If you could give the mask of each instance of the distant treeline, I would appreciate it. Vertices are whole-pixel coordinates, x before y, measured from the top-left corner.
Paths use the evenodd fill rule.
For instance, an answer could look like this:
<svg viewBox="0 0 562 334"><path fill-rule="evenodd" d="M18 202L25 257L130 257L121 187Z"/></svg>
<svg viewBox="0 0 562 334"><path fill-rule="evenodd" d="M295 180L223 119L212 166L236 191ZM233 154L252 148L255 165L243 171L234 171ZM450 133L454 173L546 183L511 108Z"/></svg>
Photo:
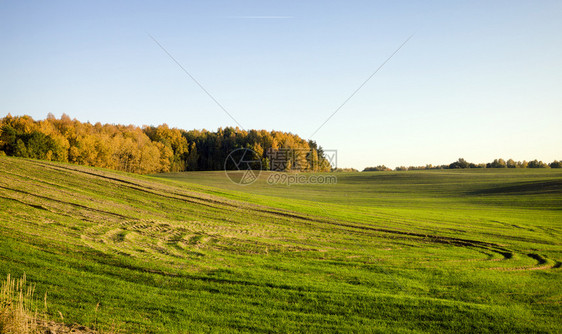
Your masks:
<svg viewBox="0 0 562 334"><path fill-rule="evenodd" d="M170 128L165 124L158 126L130 126L95 123L83 123L64 114L58 120L50 113L46 120L36 121L29 116L12 117L8 115L0 120L0 155L13 156L73 163L137 173L149 173L194 170L220 170L224 168L226 159L231 152L239 148L248 148L255 152L255 156L244 158L260 160L263 169L268 169L270 162L268 150L293 150L301 155L286 155L286 162L281 165L287 171L298 162L299 170L314 171L328 171L332 168L324 157L324 151L313 141L307 141L294 134L274 131L258 130L247 131L231 127L221 128L214 132L203 130L195 130L187 131L175 128Z"/></svg>
<svg viewBox="0 0 562 334"><path fill-rule="evenodd" d="M354 168L334 168L333 167L332 172L358 172L358 170Z"/></svg>
<svg viewBox="0 0 562 334"><path fill-rule="evenodd" d="M506 162L504 159L496 159L492 162L488 163L482 163L476 164L467 162L465 159L461 158L456 161L447 165L440 165L434 166L430 164L423 166L408 166L410 167L401 166L394 169L395 171L418 170L443 169L455 169L478 168L562 168L562 161L558 161L556 160L548 164L541 161L535 160L527 162L528 161L515 161L509 158ZM374 167L367 167L362 171L391 171L391 169L383 165L381 165Z"/></svg>

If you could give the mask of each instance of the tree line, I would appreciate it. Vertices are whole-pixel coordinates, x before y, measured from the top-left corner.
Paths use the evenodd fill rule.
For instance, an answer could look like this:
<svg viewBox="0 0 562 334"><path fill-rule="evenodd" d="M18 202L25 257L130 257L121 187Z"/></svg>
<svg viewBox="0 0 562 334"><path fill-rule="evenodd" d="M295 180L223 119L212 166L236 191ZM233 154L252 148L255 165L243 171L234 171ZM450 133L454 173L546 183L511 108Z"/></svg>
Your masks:
<svg viewBox="0 0 562 334"><path fill-rule="evenodd" d="M4 155L72 163L144 174L148 173L205 170L222 170L229 154L236 149L245 148L251 150L252 157L245 157L260 161L263 169L267 169L271 164L270 153L279 150L291 150L299 154L285 155L284 170L289 170L298 164L299 170L314 171L328 171L332 168L325 158L322 148L313 141L307 141L292 133L261 130L242 130L237 127L220 128L215 132L204 130L194 130L188 131L170 127L165 124L157 126L147 126L121 125L81 122L64 114L58 119L50 113L46 119L37 121L28 116L13 116L9 114L0 120L0 155Z"/></svg>
<svg viewBox="0 0 562 334"><path fill-rule="evenodd" d="M479 168L562 168L562 161L556 160L550 163L546 163L538 160L526 161L515 161L512 159L505 160L500 158L488 163L478 163L478 164L467 162L465 159L461 158L456 161L447 165L437 165L435 166L430 164L423 166L411 166L407 167L403 166L396 167L394 171L420 170L441 169L456 169ZM375 167L367 167L362 171L389 171L393 170L383 165L379 165Z"/></svg>

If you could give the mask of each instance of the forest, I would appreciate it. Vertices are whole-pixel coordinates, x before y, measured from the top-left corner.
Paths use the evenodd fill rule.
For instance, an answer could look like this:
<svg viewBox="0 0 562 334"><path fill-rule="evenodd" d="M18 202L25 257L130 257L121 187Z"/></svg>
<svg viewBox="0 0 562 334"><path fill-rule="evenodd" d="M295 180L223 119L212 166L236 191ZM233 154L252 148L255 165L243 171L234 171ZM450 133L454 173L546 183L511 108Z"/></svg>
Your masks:
<svg viewBox="0 0 562 334"><path fill-rule="evenodd" d="M165 172L208 170L224 170L228 155L237 149L246 148L255 156L245 158L259 162L256 168L288 171L292 170L307 171L347 171L343 169L335 169L330 164L322 147L312 140L307 141L292 133L262 130L244 130L232 127L220 128L215 132L204 130L186 130L170 127L166 124L151 126L122 125L81 122L64 114L58 119L50 113L45 120L35 120L29 116L8 116L0 119L0 156L4 155L54 161L65 162L143 174ZM535 160L529 161L520 161L496 159L492 162L475 164L461 158L448 165L403 166L395 167L395 171L438 169L491 168L562 168L562 162L556 160L550 163ZM386 171L393 170L383 165L368 167L363 171ZM273 156L278 160L280 155L284 161L273 161Z"/></svg>
<svg viewBox="0 0 562 334"><path fill-rule="evenodd" d="M122 125L81 122L64 114L58 119L50 113L45 120L35 120L29 116L13 116L9 114L0 120L0 155L4 155L71 163L143 174L165 172L204 170L224 170L226 158L232 151L242 148L251 149L254 156L249 158L259 161L262 169L269 169L271 152L290 150L296 154L284 155L283 171L297 167L302 171L331 171L331 166L327 160L322 149L316 142L305 140L294 134L285 132L260 130L245 130L230 127L220 128L215 132L204 130L184 130L170 127L165 124L157 126L146 126Z"/></svg>
<svg viewBox="0 0 562 334"><path fill-rule="evenodd" d="M464 158L459 158L458 160L447 165L436 165L428 164L424 166L400 166L393 169L396 171L419 170L444 169L457 169L480 168L562 168L562 161L555 160L549 164L536 159L531 161L522 160L524 161L515 161L512 159L505 160L500 158L488 163L478 163L478 164L467 162ZM392 169L387 167L384 165L379 165L374 167L367 167L362 171L391 171Z"/></svg>

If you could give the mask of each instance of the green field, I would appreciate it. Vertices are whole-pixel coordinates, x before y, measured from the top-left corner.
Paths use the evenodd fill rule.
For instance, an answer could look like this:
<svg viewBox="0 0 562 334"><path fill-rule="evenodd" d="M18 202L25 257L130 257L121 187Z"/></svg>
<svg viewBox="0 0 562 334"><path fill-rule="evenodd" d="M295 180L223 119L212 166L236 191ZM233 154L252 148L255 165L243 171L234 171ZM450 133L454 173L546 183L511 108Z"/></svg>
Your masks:
<svg viewBox="0 0 562 334"><path fill-rule="evenodd" d="M142 176L80 166L14 158L0 157L0 275L27 276L28 281L35 283L38 297L47 293L47 314L57 321L71 322L102 329L116 324L120 332L141 333L329 332L350 333L484 332L557 333L562 327L562 169L499 169L353 173L337 173L337 184L267 185L265 171L253 185L241 186L231 183L222 172L196 172Z"/></svg>

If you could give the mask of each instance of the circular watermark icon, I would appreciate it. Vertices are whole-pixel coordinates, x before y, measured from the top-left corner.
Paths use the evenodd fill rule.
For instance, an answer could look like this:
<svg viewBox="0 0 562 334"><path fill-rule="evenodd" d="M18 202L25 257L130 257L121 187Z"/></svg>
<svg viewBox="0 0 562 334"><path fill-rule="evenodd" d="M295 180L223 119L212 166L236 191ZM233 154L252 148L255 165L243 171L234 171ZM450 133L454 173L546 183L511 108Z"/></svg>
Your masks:
<svg viewBox="0 0 562 334"><path fill-rule="evenodd" d="M253 183L257 180L262 168L261 160L258 154L253 150L245 148L241 148L233 151L229 154L225 160L224 168L226 176L234 183L241 185L248 185Z"/></svg>

